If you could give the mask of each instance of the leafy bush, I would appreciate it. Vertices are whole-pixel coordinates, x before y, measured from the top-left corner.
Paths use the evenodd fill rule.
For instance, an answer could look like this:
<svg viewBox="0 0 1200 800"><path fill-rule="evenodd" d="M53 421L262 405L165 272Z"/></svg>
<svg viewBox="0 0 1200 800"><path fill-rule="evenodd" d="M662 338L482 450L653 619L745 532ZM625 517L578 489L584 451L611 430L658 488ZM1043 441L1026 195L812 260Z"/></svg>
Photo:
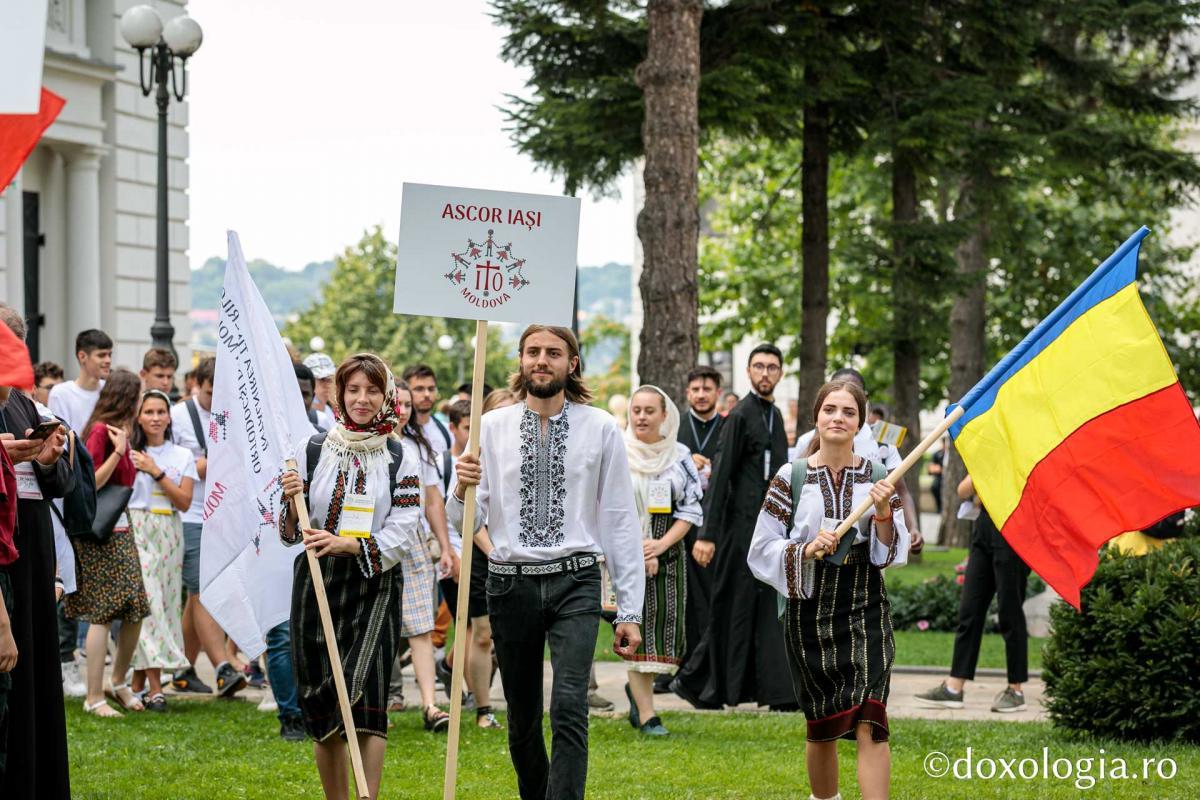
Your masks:
<svg viewBox="0 0 1200 800"><path fill-rule="evenodd" d="M1200 743L1200 567L1200 539L1190 538L1172 542L1142 557L1122 556L1106 548L1094 577L1082 594L1082 614L1064 604L1056 604L1051 613L1054 635L1044 650L1043 667L1048 710L1055 724L1101 736L1140 741L1155 739Z"/></svg>
<svg viewBox="0 0 1200 800"><path fill-rule="evenodd" d="M939 575L916 584L901 584L888 589L893 626L897 630L956 631L958 621L958 613L963 587L961 581L963 577L961 573L955 576ZM1045 591L1046 585L1039 577L1031 573L1027 582L1026 599ZM994 597L988 612L989 623L986 627L987 632L994 632L997 628L994 619L998 612L996 601Z"/></svg>

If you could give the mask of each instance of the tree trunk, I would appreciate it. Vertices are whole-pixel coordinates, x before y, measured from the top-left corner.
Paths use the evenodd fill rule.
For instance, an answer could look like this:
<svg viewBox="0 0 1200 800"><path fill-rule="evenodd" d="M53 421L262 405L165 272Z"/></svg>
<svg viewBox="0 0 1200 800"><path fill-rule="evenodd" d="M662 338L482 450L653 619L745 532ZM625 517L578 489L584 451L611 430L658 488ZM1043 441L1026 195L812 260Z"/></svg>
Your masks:
<svg viewBox="0 0 1200 800"><path fill-rule="evenodd" d="M700 75L699 35L702 6L700 0L650 0L647 7L648 43L646 59L635 69L635 80L646 98L643 127L645 203L636 221L645 259L639 285L644 312L637 369L641 380L660 387L680 405L685 401L686 374L695 364L699 353L697 259L699 227L698 188L698 94Z"/></svg>
<svg viewBox="0 0 1200 800"><path fill-rule="evenodd" d="M923 312L919 268L911 244L913 229L918 220L918 198L916 170L912 154L902 148L894 148L893 155L892 190L893 254L893 313L894 419L908 430L902 450L905 454L921 439L920 418L920 348L917 329ZM914 498L919 498L919 471L909 470L905 479Z"/></svg>
<svg viewBox="0 0 1200 800"><path fill-rule="evenodd" d="M803 262L802 283L798 412L801 416L798 426L801 430L808 428L807 412L827 374L827 324L829 312L829 242L828 219L829 127L829 109L825 103L813 102L804 107L802 170L802 258ZM812 69L806 71L805 79L811 98L816 93L817 79Z"/></svg>
<svg viewBox="0 0 1200 800"><path fill-rule="evenodd" d="M982 179L963 179L955 214L957 219L970 221L969 234L955 249L956 270L962 287L953 300L950 318L950 373L948 390L950 401L957 402L982 378L986 365L985 301L988 266L986 251L989 230L984 203L979 202ZM965 467L955 448L951 448L943 474L943 510L940 543L951 547L966 547L969 543L970 526L958 520L956 514L958 505L957 486L966 475Z"/></svg>

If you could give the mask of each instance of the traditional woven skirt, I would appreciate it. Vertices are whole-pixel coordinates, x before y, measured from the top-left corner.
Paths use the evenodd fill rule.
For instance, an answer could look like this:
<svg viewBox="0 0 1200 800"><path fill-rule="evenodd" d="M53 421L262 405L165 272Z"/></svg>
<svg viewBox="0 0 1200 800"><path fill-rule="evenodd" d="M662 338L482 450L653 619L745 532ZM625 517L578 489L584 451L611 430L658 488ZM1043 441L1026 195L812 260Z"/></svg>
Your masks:
<svg viewBox="0 0 1200 800"><path fill-rule="evenodd" d="M869 562L869 543L854 544L842 567L816 560L812 598L805 600L788 600L785 619L786 643L795 687L808 723L808 741L855 740L858 722L871 723L873 741L886 741L889 736L886 707L895 649L889 604L881 570Z"/></svg>
<svg viewBox="0 0 1200 800"><path fill-rule="evenodd" d="M328 556L319 559L331 616L357 732L387 738L387 696L389 675L399 638L403 579L400 569L392 569L369 579L363 577L356 558ZM295 560L290 626L292 663L297 682L297 695L306 730L316 742L345 733L313 583L305 554L301 552Z"/></svg>
<svg viewBox="0 0 1200 800"><path fill-rule="evenodd" d="M685 650L686 571L687 567L683 540L670 548L659 560L659 569L655 576L647 578L643 614L643 640L637 651L627 662L627 669L634 672L673 674L678 670Z"/></svg>
<svg viewBox="0 0 1200 800"><path fill-rule="evenodd" d="M76 557L77 591L64 597L64 612L68 618L77 619L93 624L109 624L116 620L134 624L151 614L143 581L137 546L130 530L115 531L103 544L86 537L73 538L72 543Z"/></svg>
<svg viewBox="0 0 1200 800"><path fill-rule="evenodd" d="M184 547L182 524L179 513L157 514L145 509L128 509L131 532L139 554L142 577L150 613L143 621L132 663L133 669L182 669L189 665L184 652L182 625L182 568Z"/></svg>

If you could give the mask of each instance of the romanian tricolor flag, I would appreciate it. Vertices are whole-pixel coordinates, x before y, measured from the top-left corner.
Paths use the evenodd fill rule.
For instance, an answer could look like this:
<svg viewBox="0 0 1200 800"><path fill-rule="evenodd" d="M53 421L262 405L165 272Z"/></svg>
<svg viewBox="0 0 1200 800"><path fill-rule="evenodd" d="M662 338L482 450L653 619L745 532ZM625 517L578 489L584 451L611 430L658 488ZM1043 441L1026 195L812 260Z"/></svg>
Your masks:
<svg viewBox="0 0 1200 800"><path fill-rule="evenodd" d="M950 410L961 407L964 413L950 429L983 504L1010 545L1034 571L1078 610L1081 590L1095 573L1100 545L1123 532L1143 529L1171 514L1200 503L1200 427L1159 336L1139 296L1136 280L1139 246L1150 229L1143 227L1123 244L1100 267Z"/></svg>

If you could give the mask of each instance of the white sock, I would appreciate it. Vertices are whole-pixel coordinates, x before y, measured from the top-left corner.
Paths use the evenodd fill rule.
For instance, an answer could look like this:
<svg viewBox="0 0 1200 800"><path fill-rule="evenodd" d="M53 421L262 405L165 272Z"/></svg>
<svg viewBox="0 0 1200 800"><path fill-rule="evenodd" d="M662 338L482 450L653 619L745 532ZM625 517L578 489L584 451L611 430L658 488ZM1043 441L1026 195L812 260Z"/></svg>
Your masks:
<svg viewBox="0 0 1200 800"><path fill-rule="evenodd" d="M961 689L959 690L952 689L948 684L944 684L947 691L954 695L959 695L962 693Z"/></svg>

